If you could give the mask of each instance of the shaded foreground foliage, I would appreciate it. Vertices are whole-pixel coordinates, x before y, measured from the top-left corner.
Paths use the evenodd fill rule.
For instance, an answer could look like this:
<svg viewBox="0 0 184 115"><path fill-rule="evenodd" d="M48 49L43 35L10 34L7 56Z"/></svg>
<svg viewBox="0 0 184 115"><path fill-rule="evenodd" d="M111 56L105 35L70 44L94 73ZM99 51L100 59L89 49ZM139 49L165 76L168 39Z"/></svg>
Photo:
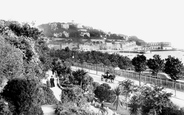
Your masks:
<svg viewBox="0 0 184 115"><path fill-rule="evenodd" d="M39 88L39 84L38 82L34 80L22 79L14 79L7 82L9 83L5 86L5 87L2 93L1 94L4 99L10 104L10 109L13 113L15 115L20 115L24 114L29 115L39 115L43 114L42 110L41 109L39 101L38 103L39 98L38 100Z"/></svg>

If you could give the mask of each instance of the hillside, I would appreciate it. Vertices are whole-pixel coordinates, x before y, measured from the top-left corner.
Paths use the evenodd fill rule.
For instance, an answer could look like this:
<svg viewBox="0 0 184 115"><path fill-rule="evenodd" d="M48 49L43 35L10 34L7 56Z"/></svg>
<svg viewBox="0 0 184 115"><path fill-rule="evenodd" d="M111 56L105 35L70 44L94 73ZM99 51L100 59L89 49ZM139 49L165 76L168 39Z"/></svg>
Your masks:
<svg viewBox="0 0 184 115"><path fill-rule="evenodd" d="M132 41L136 41L137 45L144 45L146 42L140 39L135 36L131 36L129 37L126 35L113 33L107 32L105 32L101 30L92 28L93 27L86 26L71 22L66 23L56 22L51 22L53 23L48 23L39 25L38 28L42 30L44 35L47 37L52 38L65 38L65 40L68 40L74 42L80 42L82 38L83 39L101 39L106 38L108 41L108 39L125 40Z"/></svg>
<svg viewBox="0 0 184 115"><path fill-rule="evenodd" d="M128 41L135 41L138 46L141 46L146 44L147 43L143 40L142 40L135 36L129 36Z"/></svg>
<svg viewBox="0 0 184 115"><path fill-rule="evenodd" d="M91 27L86 26L73 23L66 23L54 22L52 23L42 24L38 26L39 28L43 30L43 34L48 37L56 37L67 38L69 37L82 38L80 37L85 38L97 38L106 36L109 35L101 30L95 29ZM121 38L123 37L116 35L120 38Z"/></svg>

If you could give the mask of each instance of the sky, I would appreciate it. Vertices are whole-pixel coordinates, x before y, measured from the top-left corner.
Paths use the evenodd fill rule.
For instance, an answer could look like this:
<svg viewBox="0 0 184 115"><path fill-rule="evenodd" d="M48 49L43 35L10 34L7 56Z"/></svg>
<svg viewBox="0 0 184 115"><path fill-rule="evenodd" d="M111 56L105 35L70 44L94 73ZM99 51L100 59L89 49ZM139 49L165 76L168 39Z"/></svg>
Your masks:
<svg viewBox="0 0 184 115"><path fill-rule="evenodd" d="M107 32L122 34L129 36L136 36L141 39L147 42L171 42L172 46L176 48L184 49L183 41L184 37L184 4L184 0L0 0L0 19L9 20L15 20L21 22L30 22L34 21L38 25L43 23L54 22L71 22L72 20L76 23L88 26L92 26L94 28L103 30Z"/></svg>

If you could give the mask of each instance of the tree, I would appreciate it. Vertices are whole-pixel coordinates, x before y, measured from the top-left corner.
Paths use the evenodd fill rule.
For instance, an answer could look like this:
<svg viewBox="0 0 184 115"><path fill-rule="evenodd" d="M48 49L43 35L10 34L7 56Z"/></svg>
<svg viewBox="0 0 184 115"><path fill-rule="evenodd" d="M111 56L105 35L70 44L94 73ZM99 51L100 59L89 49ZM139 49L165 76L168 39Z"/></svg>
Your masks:
<svg viewBox="0 0 184 115"><path fill-rule="evenodd" d="M133 95L129 102L128 107L129 107L130 115L139 115L140 101L139 96L134 95L134 97Z"/></svg>
<svg viewBox="0 0 184 115"><path fill-rule="evenodd" d="M138 55L132 59L132 64L134 65L135 71L139 73L139 87L141 85L141 81L140 77L141 73L142 72L146 70L146 57L143 55Z"/></svg>
<svg viewBox="0 0 184 115"><path fill-rule="evenodd" d="M152 69L152 75L156 75L157 77L158 72L163 70L164 66L164 60L161 59L159 55L154 55L152 60L151 57L147 62L148 67L151 69Z"/></svg>
<svg viewBox="0 0 184 115"><path fill-rule="evenodd" d="M164 89L163 87L153 86L142 86L144 87L140 87L139 92L132 96L132 97L128 106L132 114L137 115L139 112L140 109L141 115L162 115L162 110L163 112L164 108L169 107L171 102L170 98L172 94L166 92L162 90Z"/></svg>
<svg viewBox="0 0 184 115"><path fill-rule="evenodd" d="M12 112L16 115L20 115L24 114L29 115L43 115L43 113L41 109L40 104L38 100L39 89L39 85L38 81L37 81L33 79L29 79L31 80L18 78L17 79L13 79L9 81L8 82L3 91L1 94L2 96L12 107L10 107Z"/></svg>
<svg viewBox="0 0 184 115"><path fill-rule="evenodd" d="M120 88L121 87L116 87L113 91L116 97L115 101L113 102L113 106L117 107L116 108L116 112L118 108L120 105L121 107L121 101L119 96L120 96L122 92Z"/></svg>
<svg viewBox="0 0 184 115"><path fill-rule="evenodd" d="M80 69L76 71L72 71L74 72L72 73L74 77L74 78L77 82L79 86L80 85L82 89L85 79L86 79L87 72L83 71L85 70L80 70Z"/></svg>
<svg viewBox="0 0 184 115"><path fill-rule="evenodd" d="M12 78L20 76L20 74L22 74L24 69L23 66L23 53L17 48L16 48L5 41L5 39L0 37L1 41L0 39L0 74L4 76L8 79L12 79Z"/></svg>
<svg viewBox="0 0 184 115"><path fill-rule="evenodd" d="M108 86L103 83L103 85L102 83L99 87L98 85L94 92L95 93L95 97L97 97L101 103L104 101L108 100L108 99L112 97L110 97L111 95L111 91L109 87L111 86Z"/></svg>
<svg viewBox="0 0 184 115"><path fill-rule="evenodd" d="M125 70L129 69L132 65L131 61L127 56L123 56L121 57L120 58L118 64L118 65L120 69L125 69Z"/></svg>
<svg viewBox="0 0 184 115"><path fill-rule="evenodd" d="M125 80L119 83L119 84L122 88L122 93L125 94L126 99L126 103L129 103L127 102L128 96L130 96L130 92L131 94L134 90L134 86L132 81L130 80Z"/></svg>
<svg viewBox="0 0 184 115"><path fill-rule="evenodd" d="M151 112L155 115L157 115L161 113L162 113L163 108L167 107L171 101L170 102L170 98L172 94L170 93L164 92L163 89L165 88L161 87L153 86L154 87L150 87L144 86L142 90L140 95L141 105L141 109L143 114L146 114Z"/></svg>
<svg viewBox="0 0 184 115"><path fill-rule="evenodd" d="M74 86L76 87L68 88L63 89L61 98L62 102L63 103L68 102L72 102L76 104L77 104L78 107L80 107L84 105L87 100L84 95L84 91L78 86Z"/></svg>
<svg viewBox="0 0 184 115"><path fill-rule="evenodd" d="M164 72L168 74L174 82L175 94L176 96L176 80L177 80L181 77L183 64L182 63L179 59L174 57L168 56L169 57L165 59L166 62L165 63Z"/></svg>

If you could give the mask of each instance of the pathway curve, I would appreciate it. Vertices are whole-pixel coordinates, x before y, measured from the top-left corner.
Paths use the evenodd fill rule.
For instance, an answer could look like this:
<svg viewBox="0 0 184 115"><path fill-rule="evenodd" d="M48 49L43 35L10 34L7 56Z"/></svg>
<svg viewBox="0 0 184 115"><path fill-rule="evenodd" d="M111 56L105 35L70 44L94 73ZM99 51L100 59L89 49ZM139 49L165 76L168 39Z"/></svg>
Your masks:
<svg viewBox="0 0 184 115"><path fill-rule="evenodd" d="M53 92L54 95L58 101L61 101L62 88L59 84L60 87L58 87L59 82L54 73L53 75L51 70L50 70L46 72L46 76L47 78L46 79L42 79L41 82L45 84L50 80L51 76L53 76L55 80L54 79L55 87L50 88ZM42 105L41 107L44 113L44 115L56 115L54 113L56 106L57 105Z"/></svg>

